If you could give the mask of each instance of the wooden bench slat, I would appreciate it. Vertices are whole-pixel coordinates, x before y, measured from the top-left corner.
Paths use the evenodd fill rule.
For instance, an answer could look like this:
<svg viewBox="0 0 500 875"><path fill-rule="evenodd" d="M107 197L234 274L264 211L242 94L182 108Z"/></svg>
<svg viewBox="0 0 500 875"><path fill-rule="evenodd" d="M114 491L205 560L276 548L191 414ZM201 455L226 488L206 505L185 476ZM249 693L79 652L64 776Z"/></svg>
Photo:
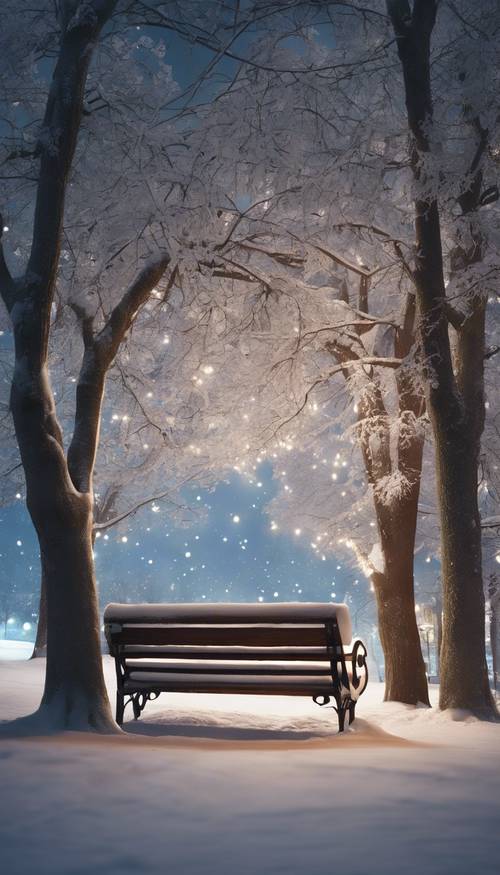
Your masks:
<svg viewBox="0 0 500 875"><path fill-rule="evenodd" d="M125 658L169 658L207 660L224 660L229 659L251 661L273 660L298 661L321 661L329 658L326 646L310 647L248 647L228 646L223 648L206 646L164 645L131 645L123 645L122 652ZM350 653L344 649L344 659L350 660Z"/></svg>
<svg viewBox="0 0 500 875"><path fill-rule="evenodd" d="M168 677L159 673L152 672L148 673L132 673L124 682L124 692L140 691L141 689L167 692L171 691L244 694L295 695L331 695L333 688L332 679L322 676L311 676L306 679L290 675L279 677L253 675L234 677L228 677L220 674L204 675L175 674Z"/></svg>
<svg viewBox="0 0 500 875"><path fill-rule="evenodd" d="M220 663L208 662L183 662L179 661L170 663L153 662L149 660L126 660L126 668L130 674L140 672L152 672L165 674L182 673L196 674L200 676L210 674L238 675L240 674L257 676L278 675L298 675L303 676L326 675L331 678L331 669L329 661L325 661L321 664L316 663L307 665L295 664L264 662L257 664L250 665L240 662L225 662Z"/></svg>
<svg viewBox="0 0 500 875"><path fill-rule="evenodd" d="M179 623L183 625L198 624L210 625L231 624L244 625L281 624L296 624L300 625L313 623L324 624L329 620L336 619L342 639L346 644L352 640L352 627L348 608L345 604L323 603L276 603L272 604L252 603L230 603L172 604L110 604L105 608L104 623L165 624Z"/></svg>
<svg viewBox="0 0 500 875"><path fill-rule="evenodd" d="M326 646L326 635L324 627L318 626L210 626L126 626L119 632L113 634L113 642L119 645L130 644L173 645L177 644L192 645L219 646L235 645L255 647L318 646Z"/></svg>

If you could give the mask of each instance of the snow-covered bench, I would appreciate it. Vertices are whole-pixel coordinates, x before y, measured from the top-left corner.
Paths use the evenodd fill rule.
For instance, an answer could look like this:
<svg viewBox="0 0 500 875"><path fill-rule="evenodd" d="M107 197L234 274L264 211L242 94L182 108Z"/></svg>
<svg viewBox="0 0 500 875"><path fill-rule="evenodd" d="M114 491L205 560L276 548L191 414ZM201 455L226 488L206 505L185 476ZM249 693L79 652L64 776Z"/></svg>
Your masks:
<svg viewBox="0 0 500 875"><path fill-rule="evenodd" d="M104 613L105 632L111 655L115 657L117 684L116 721L122 723L126 704L131 702L136 720L149 699L154 699L162 692L193 692L311 696L317 704L327 705L333 697L338 715L339 731L343 731L346 713L350 723L354 720L356 702L366 686L368 678L365 647L359 639L353 640L349 609L344 604L295 603L287 604L109 604Z"/></svg>

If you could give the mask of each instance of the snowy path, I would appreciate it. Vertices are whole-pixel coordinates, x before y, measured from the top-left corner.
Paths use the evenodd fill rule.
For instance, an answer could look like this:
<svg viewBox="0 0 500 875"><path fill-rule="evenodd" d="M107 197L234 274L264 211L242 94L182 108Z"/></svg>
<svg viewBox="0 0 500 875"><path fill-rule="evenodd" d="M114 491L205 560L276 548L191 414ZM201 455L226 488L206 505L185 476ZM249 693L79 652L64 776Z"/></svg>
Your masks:
<svg viewBox="0 0 500 875"><path fill-rule="evenodd" d="M132 739L90 739L76 733L48 740L0 740L0 842L4 871L12 875L86 875L90 872L205 875L324 875L398 875L424 872L428 875L497 874L500 870L500 726L469 721L455 722L437 712L380 704L381 686L372 683L361 703L357 730L340 737L334 734L335 720L306 700L274 699L248 697L164 696L149 706L140 722L129 726L141 732ZM34 709L40 696L43 672L42 662L0 662L1 719L9 719ZM113 666L106 657L106 673L113 692ZM391 741L385 731L400 737Z"/></svg>

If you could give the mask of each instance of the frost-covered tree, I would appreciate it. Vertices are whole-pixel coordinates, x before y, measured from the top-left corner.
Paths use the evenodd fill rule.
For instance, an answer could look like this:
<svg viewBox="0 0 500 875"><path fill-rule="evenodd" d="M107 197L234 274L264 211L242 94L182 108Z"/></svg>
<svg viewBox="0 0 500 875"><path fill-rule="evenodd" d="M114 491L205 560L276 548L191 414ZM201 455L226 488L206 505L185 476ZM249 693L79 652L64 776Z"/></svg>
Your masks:
<svg viewBox="0 0 500 875"><path fill-rule="evenodd" d="M454 445L456 503L438 478L443 544L446 617L444 645L450 657L444 660L443 706L451 706L448 683L458 700L475 709L482 695L488 698L484 651L484 610L480 562L480 531L477 510L477 470L484 409L482 386L486 300L495 287L498 271L498 221L496 176L498 120L494 83L499 75L495 52L497 4L482 3L471 18L465 4L442 4L433 53L435 113L431 117L429 59L423 61L430 36L412 25L432 14L432 4L394 4L388 12L383 2L361 10L352 4L325 3L333 31L319 27L316 33L296 27L285 32L304 37L299 54L274 32L235 87L240 109L236 122L245 138L239 161L239 176L264 199L265 211L254 222L254 249L248 253L259 292L246 322L254 331L246 346L244 372L254 374L265 348L273 350L267 393L255 393L271 412L267 419L291 447L294 416L313 403L313 393L342 371L359 394L362 383L370 387L373 416L363 416L363 404L357 406L363 422L374 424L360 436L380 472L379 503L396 508L399 498L419 481L424 401L419 385L428 385L446 437L436 443L438 460L445 444ZM343 335L339 301L334 315L305 276L280 276L265 259L287 239L290 249L289 265L306 251L318 252L338 265L350 258L362 280L357 308L361 323L374 242L387 243L400 276L400 306L407 302L406 315L398 324L395 306L384 338L406 346L405 358L377 354L377 363L393 373L379 378L373 355L373 333L356 324L352 312L344 315ZM408 93L408 76L394 76L392 17L399 8L402 31L396 35L400 49L404 43L420 73L412 95ZM436 379L427 319L438 314L442 341L447 345L447 382ZM448 292L426 311L418 295L430 290L437 263ZM432 209L439 212L442 239L423 257ZM403 398L402 410L385 434L381 426L387 399ZM398 513L393 512L393 565L402 557L402 532ZM416 223L426 239L412 239L414 186L423 191ZM236 117L229 92L218 105L226 115L226 131ZM466 544L475 545L466 564L450 558L449 550L463 550ZM408 153L408 125L404 99L417 101L410 119L412 148ZM456 387L447 401L459 400L452 416L438 387ZM304 331L311 354L305 367L300 351ZM386 391L392 378L412 381L409 386ZM417 492L414 487L413 516L408 527L414 541ZM379 288L369 295L370 304L388 281L382 272ZM399 434L402 468L393 466ZM464 662L470 644L475 654L465 674ZM391 541L387 520L379 541ZM392 614L392 627L402 613L400 605ZM232 236L233 253L239 250L238 234ZM242 446L259 446L249 435ZM388 316L375 308L369 316ZM253 418L250 407L242 416ZM275 202L277 192L287 193Z"/></svg>
<svg viewBox="0 0 500 875"><path fill-rule="evenodd" d="M170 118L166 108L178 93L161 43L137 31L138 24L131 24L127 5L108 0L66 0L59 5L4 3L1 42L2 80L5 84L1 143L3 228L0 261L0 287L15 345L10 405L25 478L27 505L39 538L42 569L47 589L48 638L46 684L39 714L55 726L115 730L102 676L92 545L94 502L93 473L99 438L105 381L111 366L125 374L129 390L135 391L139 382L159 382L168 370L165 347L175 277L182 264L188 272L224 233L221 215L210 202L206 155L189 146L189 134L197 125ZM213 35L218 11L224 24L232 19L224 4L213 3L203 10L196 3L169 4L177 30L209 24ZM48 364L59 377L64 366L75 393L72 416L59 419ZM169 439L169 416L159 392L143 404L143 413L160 440ZM193 423L191 397L179 385L177 402L186 435ZM190 321L189 304L177 284L178 304L183 303L186 322ZM139 432L134 438L139 459Z"/></svg>
<svg viewBox="0 0 500 875"><path fill-rule="evenodd" d="M498 108L489 97L498 84L497 45L500 23L496 4L482 3L472 12L468 3L449 3L439 9L435 1L388 0L387 7L395 33L404 82L410 141L409 158L414 179L416 254L415 276L428 405L435 441L438 500L440 513L444 619L441 658L442 678L440 696L441 707L463 707L488 716L494 712L485 659L484 600L481 559L481 531L478 501L478 467L484 419L485 318L489 290L495 287L498 271L494 250L496 225L486 207L498 199L493 166L498 134ZM441 100L443 81L437 82L432 70L431 39L436 53L449 49L440 71L453 100ZM451 139L443 144L443 129L448 121L442 114L443 106L456 112L452 124L458 127L460 142L454 149ZM447 230L453 241L447 263L442 249Z"/></svg>

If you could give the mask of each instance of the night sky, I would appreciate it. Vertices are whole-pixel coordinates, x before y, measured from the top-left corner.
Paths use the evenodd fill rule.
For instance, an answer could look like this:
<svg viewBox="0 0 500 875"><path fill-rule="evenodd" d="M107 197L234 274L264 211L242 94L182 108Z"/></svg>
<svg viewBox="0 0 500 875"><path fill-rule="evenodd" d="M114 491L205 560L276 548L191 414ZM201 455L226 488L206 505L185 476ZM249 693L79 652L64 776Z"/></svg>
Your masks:
<svg viewBox="0 0 500 875"><path fill-rule="evenodd" d="M188 526L173 522L167 507L160 502L147 506L119 526L99 535L94 546L101 605L111 600L135 601L300 601L356 600L357 589L365 601L369 588L367 579L332 556L323 560L311 550L307 540L272 529L265 506L275 492L271 466L262 464L253 486L236 474L211 492L192 487L184 493L185 501L199 511L199 519ZM8 611L19 623L30 621L31 607L36 614L39 579L39 561L36 537L23 502L19 500L15 505L1 510L0 522L1 594Z"/></svg>

